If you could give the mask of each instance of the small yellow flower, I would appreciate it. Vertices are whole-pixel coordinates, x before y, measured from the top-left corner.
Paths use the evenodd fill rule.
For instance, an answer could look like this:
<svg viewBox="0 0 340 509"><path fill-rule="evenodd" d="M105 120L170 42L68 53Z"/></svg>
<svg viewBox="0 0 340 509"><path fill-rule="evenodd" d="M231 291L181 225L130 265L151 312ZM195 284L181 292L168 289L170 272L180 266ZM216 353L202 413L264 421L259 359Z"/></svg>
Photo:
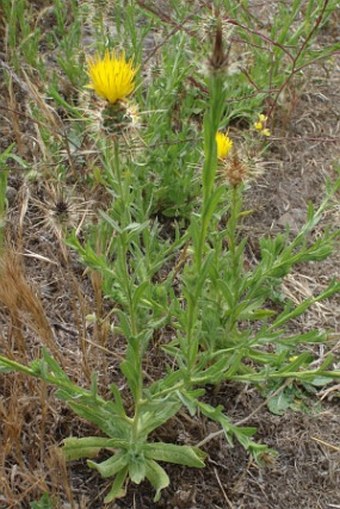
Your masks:
<svg viewBox="0 0 340 509"><path fill-rule="evenodd" d="M256 130L259 131L260 134L264 136L269 137L271 134L270 130L267 128L266 127L266 123L268 119L268 117L267 116L263 114L259 114L258 117L258 119L253 125Z"/></svg>
<svg viewBox="0 0 340 509"><path fill-rule="evenodd" d="M259 131L261 131L263 128L263 123L260 121L258 121L254 123L254 128Z"/></svg>
<svg viewBox="0 0 340 509"><path fill-rule="evenodd" d="M226 159L233 145L233 141L229 138L229 136L221 132L217 132L215 137L217 146L217 157L220 159Z"/></svg>
<svg viewBox="0 0 340 509"><path fill-rule="evenodd" d="M88 87L92 89L101 97L105 99L112 104L127 97L133 92L135 87L134 80L137 70L133 65L132 60L127 61L123 52L119 56L113 51L106 50L103 59L98 54L94 57L88 57L88 72L90 79Z"/></svg>

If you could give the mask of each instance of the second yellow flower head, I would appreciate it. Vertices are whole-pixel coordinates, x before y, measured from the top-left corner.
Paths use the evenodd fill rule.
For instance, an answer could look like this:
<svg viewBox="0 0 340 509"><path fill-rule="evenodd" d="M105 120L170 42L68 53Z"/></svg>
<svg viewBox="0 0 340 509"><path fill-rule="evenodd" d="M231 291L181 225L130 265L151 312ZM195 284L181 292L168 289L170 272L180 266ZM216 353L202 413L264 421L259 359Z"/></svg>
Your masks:
<svg viewBox="0 0 340 509"><path fill-rule="evenodd" d="M90 79L88 87L92 89L101 97L105 99L110 103L113 104L120 100L124 99L132 93L135 87L134 80L137 70L133 65L131 60L126 61L124 52L117 56L115 52L106 50L103 58L98 56L92 57L88 57L88 72Z"/></svg>
<svg viewBox="0 0 340 509"><path fill-rule="evenodd" d="M217 146L217 155L218 159L225 159L228 155L233 145L233 141L229 138L229 136L221 132L217 132L215 137Z"/></svg>

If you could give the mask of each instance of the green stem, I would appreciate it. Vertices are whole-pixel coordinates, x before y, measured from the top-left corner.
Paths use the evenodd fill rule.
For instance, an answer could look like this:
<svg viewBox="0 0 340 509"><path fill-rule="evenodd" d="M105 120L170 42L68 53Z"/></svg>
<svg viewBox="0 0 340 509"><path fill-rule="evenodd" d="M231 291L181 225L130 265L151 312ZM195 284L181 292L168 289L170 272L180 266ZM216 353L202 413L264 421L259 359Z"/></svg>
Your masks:
<svg viewBox="0 0 340 509"><path fill-rule="evenodd" d="M137 384L134 389L134 413L132 421L131 443L136 443L138 440L140 420L141 407L144 402L143 397L142 345L138 337L140 331L138 325L138 315L134 298L134 286L133 277L129 271L128 257L129 253L129 240L127 231L125 229L131 222L129 206L128 187L123 177L121 169L119 149L119 142L115 139L114 146L114 174L110 175L112 181L112 185L117 194L118 209L120 214L120 225L122 230L119 235L116 265L120 281L121 289L124 295L126 306L126 312L129 318L129 332L127 337L128 347L127 357L133 366L133 368L138 377Z"/></svg>
<svg viewBox="0 0 340 509"><path fill-rule="evenodd" d="M120 198L123 201L125 197L124 189L123 186L122 181L121 168L119 154L119 144L117 140L115 140L114 143L114 150L115 172L117 179Z"/></svg>
<svg viewBox="0 0 340 509"><path fill-rule="evenodd" d="M240 186L233 186L231 189L231 197L230 218L229 218L227 231L228 245L230 254L232 271L233 289L234 302L233 303L233 309L231 310L229 322L231 331L234 330L237 321L236 310L239 301L240 291L240 280L241 276L240 271L242 261L240 261L238 252L237 251L237 229L238 221L242 205L242 191Z"/></svg>
<svg viewBox="0 0 340 509"><path fill-rule="evenodd" d="M189 283L189 287L191 295L187 308L186 346L184 345L186 356L188 380L193 376L199 350L199 340L196 329L198 308L204 285L201 280L200 275L204 262L204 258L210 222L217 204L212 205L212 200L215 190L215 182L217 167L217 156L216 135L223 112L225 96L223 73L217 72L212 72L210 76L209 86L210 96L210 103L204 119L204 146L205 158L202 173L202 203L200 215L200 223L198 226L195 219L192 224L193 238L194 260L192 268L196 275L195 279Z"/></svg>
<svg viewBox="0 0 340 509"><path fill-rule="evenodd" d="M132 441L136 441L138 436L138 427L139 423L140 407L143 400L142 394L143 392L143 377L141 357L142 357L141 346L139 340L136 340L139 332L138 327L138 322L136 309L133 300L131 285L131 276L129 273L127 261L128 248L125 237L125 233L123 233L121 237L122 249L121 248L122 265L124 276L123 281L125 294L127 301L128 312L130 320L131 337L128 347L133 350L133 357L136 371L138 371L138 385L137 385L134 397L135 401L135 410L133 419L132 434Z"/></svg>
<svg viewBox="0 0 340 509"><path fill-rule="evenodd" d="M228 223L228 236L229 250L231 255L233 270L237 269L236 250L236 228L239 210L238 203L238 186L233 186L231 190L231 202L230 217Z"/></svg>
<svg viewBox="0 0 340 509"><path fill-rule="evenodd" d="M209 211L209 201L214 189L217 166L217 158L216 135L220 122L223 110L224 96L225 98L223 76L219 74L212 74L210 78L209 88L210 94L210 106L205 116L204 123L204 145L205 157L202 174L202 194L201 221L201 225L198 248L195 254L197 269L199 271L202 264L209 225L212 215Z"/></svg>

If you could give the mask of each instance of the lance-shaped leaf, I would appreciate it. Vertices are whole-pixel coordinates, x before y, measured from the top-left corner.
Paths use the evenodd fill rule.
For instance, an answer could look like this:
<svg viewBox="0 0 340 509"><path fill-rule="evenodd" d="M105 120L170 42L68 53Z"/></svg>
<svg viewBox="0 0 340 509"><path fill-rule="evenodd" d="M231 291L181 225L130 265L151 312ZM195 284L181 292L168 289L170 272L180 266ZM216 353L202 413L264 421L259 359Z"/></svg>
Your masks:
<svg viewBox="0 0 340 509"><path fill-rule="evenodd" d="M159 501L160 497L161 490L165 488L169 485L170 481L168 476L164 469L160 465L154 461L146 458L145 465L145 473L147 478L154 488L156 489L156 493L154 498L154 502Z"/></svg>
<svg viewBox="0 0 340 509"><path fill-rule="evenodd" d="M183 446L167 443L160 442L156 443L149 443L144 445L144 453L146 458L152 459L157 461L161 461L178 464L191 467L201 468L205 466L204 461L203 461L207 455L203 451L196 447L187 446Z"/></svg>
<svg viewBox="0 0 340 509"><path fill-rule="evenodd" d="M181 404L176 398L176 400L172 397L166 397L162 398L155 398L152 400L147 401L141 405L139 431L139 436L146 438L152 431L166 422L177 413L181 405Z"/></svg>
<svg viewBox="0 0 340 509"><path fill-rule="evenodd" d="M128 466L129 476L132 482L136 484L140 484L145 478L146 473L145 460L143 453L135 454L131 454L130 452L129 457L129 464Z"/></svg>
<svg viewBox="0 0 340 509"><path fill-rule="evenodd" d="M87 461L88 467L96 469L100 473L103 478L105 478L113 476L119 472L123 469L128 466L129 459L128 455L126 451L121 450L106 460L101 463L96 463L90 460Z"/></svg>
<svg viewBox="0 0 340 509"><path fill-rule="evenodd" d="M99 453L101 449L122 448L126 448L129 442L119 439L100 437L84 437L82 438L70 437L65 439L64 440L63 451L67 460L77 460L81 458L93 458Z"/></svg>
<svg viewBox="0 0 340 509"><path fill-rule="evenodd" d="M109 503L114 501L115 499L124 497L126 493L126 488L123 486L127 476L128 472L128 467L124 467L120 472L118 472L113 483L110 491L106 497L104 499L104 503Z"/></svg>

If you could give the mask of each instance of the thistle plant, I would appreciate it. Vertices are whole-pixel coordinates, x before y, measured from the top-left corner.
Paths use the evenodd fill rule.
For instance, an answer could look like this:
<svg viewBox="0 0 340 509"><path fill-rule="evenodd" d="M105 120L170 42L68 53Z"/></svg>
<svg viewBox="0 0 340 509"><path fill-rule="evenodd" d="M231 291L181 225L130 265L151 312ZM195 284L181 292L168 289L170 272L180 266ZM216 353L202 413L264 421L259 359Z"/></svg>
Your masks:
<svg viewBox="0 0 340 509"><path fill-rule="evenodd" d="M152 193L144 193L147 183L141 186L139 169L121 149L123 143L114 115L110 120L112 131L93 138L100 154L101 182L112 199L92 226L79 238L76 231L68 239L68 245L75 251L90 273L100 275L105 299L112 304L111 314L116 318L110 329L125 342L125 353L119 368L129 391L129 401L125 401L117 384L110 384L108 397L102 397L98 373L93 373L91 386L86 389L74 383L47 349L28 366L0 355L1 372L16 371L41 379L57 388L56 396L63 400L76 414L96 427L101 435L65 438L63 450L68 461L87 458L87 464L105 478L113 478L105 503L125 495L129 480L138 485L147 478L156 490L155 502L170 482L168 475L159 462L172 463L199 468L203 468L206 453L196 446L156 441L157 429L185 408L191 415L202 414L219 423L230 445L236 439L260 461L267 447L254 441L255 428L236 426L226 414L223 406L215 407L204 398L206 384L218 385L232 381L251 383L260 389L274 383L277 387L287 380L309 383L322 379L325 383L340 377L340 372L333 369L333 355L326 356L319 367L312 368L313 354L301 350L303 344L326 341L328 335L320 330L291 334L288 324L319 301L330 297L340 290L340 284L334 280L323 292L295 305L282 294L282 280L298 263L323 260L332 253L338 232L327 230L315 240L312 233L340 186L340 180L328 185L326 196L318 208L309 205L306 223L293 239L289 232L259 239L260 257L249 269L244 264L247 241L240 233L240 225L244 216L243 197L250 170L242 157L241 148L221 130L225 123L227 92L227 57L223 44L221 24L218 20L213 51L208 63L207 82L209 98L203 120L203 143L204 159L200 175L200 194L186 230L176 224L168 238L162 238L160 225L152 214ZM103 58L97 56L88 60L89 85L105 103L105 108L123 109L135 88L134 82L138 68L122 54L106 51ZM171 340L161 345L166 357L159 379L146 383L145 358L155 337L167 326L172 332ZM266 136L265 119L261 117L257 129Z"/></svg>

